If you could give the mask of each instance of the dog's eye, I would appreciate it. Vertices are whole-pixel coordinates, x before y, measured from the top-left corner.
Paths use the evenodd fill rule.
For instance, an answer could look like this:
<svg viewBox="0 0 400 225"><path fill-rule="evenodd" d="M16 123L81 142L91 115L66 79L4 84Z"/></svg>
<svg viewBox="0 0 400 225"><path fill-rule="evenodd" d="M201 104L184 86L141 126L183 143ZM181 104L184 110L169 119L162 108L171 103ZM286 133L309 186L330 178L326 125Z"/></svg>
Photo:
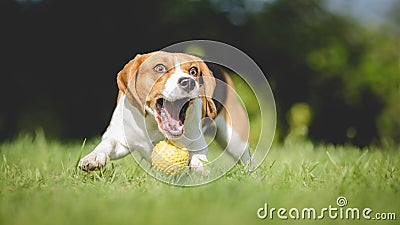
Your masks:
<svg viewBox="0 0 400 225"><path fill-rule="evenodd" d="M196 76L198 72L198 69L195 67L191 67L189 70L189 74L193 76Z"/></svg>
<svg viewBox="0 0 400 225"><path fill-rule="evenodd" d="M157 64L153 69L156 73L166 73L168 69L167 69L165 65L161 64Z"/></svg>

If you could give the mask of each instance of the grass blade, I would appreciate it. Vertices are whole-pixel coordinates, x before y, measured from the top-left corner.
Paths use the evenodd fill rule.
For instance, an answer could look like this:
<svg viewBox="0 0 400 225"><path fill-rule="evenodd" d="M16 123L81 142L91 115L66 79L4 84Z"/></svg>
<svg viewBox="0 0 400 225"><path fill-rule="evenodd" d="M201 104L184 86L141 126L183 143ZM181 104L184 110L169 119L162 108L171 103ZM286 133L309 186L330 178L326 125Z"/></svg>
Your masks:
<svg viewBox="0 0 400 225"><path fill-rule="evenodd" d="M83 150L85 146L86 142L87 139L85 138L81 146L80 152L78 156L74 166L75 170L76 171L80 160L82 156Z"/></svg>
<svg viewBox="0 0 400 225"><path fill-rule="evenodd" d="M337 164L332 157L329 152L330 151L326 151L326 153L331 162L333 163L336 168L338 168L338 165Z"/></svg>

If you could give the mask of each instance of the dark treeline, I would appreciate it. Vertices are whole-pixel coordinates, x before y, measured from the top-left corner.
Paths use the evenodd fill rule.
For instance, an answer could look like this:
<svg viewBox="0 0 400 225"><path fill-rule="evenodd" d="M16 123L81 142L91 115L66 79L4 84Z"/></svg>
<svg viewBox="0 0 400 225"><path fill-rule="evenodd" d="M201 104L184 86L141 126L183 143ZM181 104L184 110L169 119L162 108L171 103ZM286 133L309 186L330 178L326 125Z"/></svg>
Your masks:
<svg viewBox="0 0 400 225"><path fill-rule="evenodd" d="M157 50L181 41L195 39L211 39L227 43L242 50L255 60L266 75L272 86L277 103L279 136L282 140L290 131L292 125L288 119L288 113L295 103L303 102L310 107L312 117L309 124L308 135L311 140L338 143L350 142L362 146L391 137L400 139L400 119L386 120L400 111L394 102L399 99L392 85L400 81L394 74L398 74L399 68L380 74L374 74L380 68L369 68L368 60L387 54L377 43L371 41L371 35L380 40L388 48L397 44L388 36L364 29L349 19L328 12L323 6L322 1L312 0L308 1L284 0L250 5L244 1L186 1L182 0L166 1L88 1L66 0L16 1L2 0L0 4L1 54L1 80L0 141L13 137L23 131L32 131L41 126L48 136L66 140L101 135L111 116L117 92L116 75L126 62L136 54ZM396 68L397 52L391 52L389 58L378 66ZM389 77L391 81L384 89L389 91L381 91L374 85L387 85L380 81ZM375 75L383 78L369 79Z"/></svg>

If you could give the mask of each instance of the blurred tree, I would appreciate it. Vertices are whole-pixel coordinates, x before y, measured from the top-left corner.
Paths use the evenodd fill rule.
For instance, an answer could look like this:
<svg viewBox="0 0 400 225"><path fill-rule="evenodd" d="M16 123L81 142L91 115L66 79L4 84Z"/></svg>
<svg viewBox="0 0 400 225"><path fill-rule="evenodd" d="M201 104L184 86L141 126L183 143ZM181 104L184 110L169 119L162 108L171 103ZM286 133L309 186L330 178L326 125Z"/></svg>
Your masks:
<svg viewBox="0 0 400 225"><path fill-rule="evenodd" d="M383 106L377 119L377 124L378 130L381 140L386 142L395 140L393 141L400 143L400 63L400 42L398 36L388 36L381 33L378 35L370 35L373 37L373 41L369 41L369 51L365 54L360 63L357 71L364 76L359 76L357 81L353 82L358 84L358 90L363 89L368 89L379 99ZM358 94L352 93L353 96Z"/></svg>
<svg viewBox="0 0 400 225"><path fill-rule="evenodd" d="M286 138L287 139L291 141L301 141L301 142L305 141L308 137L308 127L310 123L311 119L311 110L308 104L304 103L297 103L292 106L287 115L287 119L289 124L289 132Z"/></svg>
<svg viewBox="0 0 400 225"><path fill-rule="evenodd" d="M323 7L323 1L313 0L303 1L295 0L274 1L261 12L253 15L247 26L246 34L250 34L248 44L245 49L249 49L265 70L273 84L278 107L278 115L286 114L295 102L306 102L312 107L313 115L309 135L313 140L337 143L350 142L354 144L364 146L382 138L383 136L397 139L397 133L400 127L393 117L398 106L398 86L399 82L398 49L397 44L394 39L390 40L384 32L370 31L348 18L334 14ZM280 116L279 126L283 133L288 133L288 122L285 117Z"/></svg>

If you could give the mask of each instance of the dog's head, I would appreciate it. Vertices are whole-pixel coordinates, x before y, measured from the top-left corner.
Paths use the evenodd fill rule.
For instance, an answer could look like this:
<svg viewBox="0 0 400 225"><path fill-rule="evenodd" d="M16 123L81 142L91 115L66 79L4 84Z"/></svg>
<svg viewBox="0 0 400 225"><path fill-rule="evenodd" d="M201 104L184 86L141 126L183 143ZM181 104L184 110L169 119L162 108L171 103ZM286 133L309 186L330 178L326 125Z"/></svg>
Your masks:
<svg viewBox="0 0 400 225"><path fill-rule="evenodd" d="M132 105L139 109L144 116L148 116L148 113L153 115L158 125L159 130L168 138L177 138L183 135L188 109L193 103L194 99L200 98L202 103L201 109L203 117L207 116L214 119L216 115L216 108L212 98L215 86L215 80L212 73L202 59L191 55L180 53L170 53L160 51L141 55L138 55L132 60L118 73L117 80L118 86L121 92L125 93Z"/></svg>

